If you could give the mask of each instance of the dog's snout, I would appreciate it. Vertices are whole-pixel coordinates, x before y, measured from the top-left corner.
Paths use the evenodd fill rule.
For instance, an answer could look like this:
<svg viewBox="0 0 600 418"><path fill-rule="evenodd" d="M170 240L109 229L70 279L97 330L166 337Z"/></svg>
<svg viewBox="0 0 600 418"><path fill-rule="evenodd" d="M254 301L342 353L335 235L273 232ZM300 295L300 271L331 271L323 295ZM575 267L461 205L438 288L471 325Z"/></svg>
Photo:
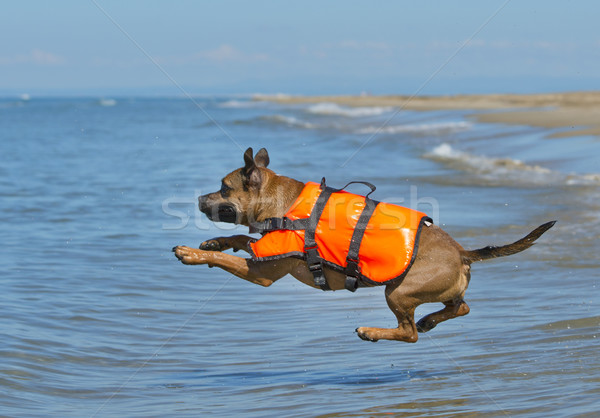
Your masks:
<svg viewBox="0 0 600 418"><path fill-rule="evenodd" d="M202 209L207 207L207 197L206 195L202 195L198 197L198 201L199 209L202 210Z"/></svg>

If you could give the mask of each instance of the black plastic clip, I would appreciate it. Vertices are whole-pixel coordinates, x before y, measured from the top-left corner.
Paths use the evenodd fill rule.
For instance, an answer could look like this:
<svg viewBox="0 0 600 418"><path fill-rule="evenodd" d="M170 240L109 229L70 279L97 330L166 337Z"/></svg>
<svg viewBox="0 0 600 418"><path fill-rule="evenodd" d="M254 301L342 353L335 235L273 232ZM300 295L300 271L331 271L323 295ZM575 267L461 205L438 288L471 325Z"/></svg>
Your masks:
<svg viewBox="0 0 600 418"><path fill-rule="evenodd" d="M313 247L305 248L306 257L306 261L310 271L313 276L315 286L319 287L323 290L331 290L324 275L321 260L318 253L318 246Z"/></svg>

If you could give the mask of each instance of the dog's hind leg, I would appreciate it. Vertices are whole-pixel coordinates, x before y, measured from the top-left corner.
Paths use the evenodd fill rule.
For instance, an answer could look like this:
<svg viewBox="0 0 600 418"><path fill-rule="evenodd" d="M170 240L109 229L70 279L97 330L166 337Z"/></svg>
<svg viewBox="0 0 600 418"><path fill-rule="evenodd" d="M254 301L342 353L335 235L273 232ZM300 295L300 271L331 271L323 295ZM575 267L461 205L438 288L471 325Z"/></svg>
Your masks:
<svg viewBox="0 0 600 418"><path fill-rule="evenodd" d="M415 343L418 339L418 334L414 319L414 310L419 303L412 298L399 296L396 292L388 287L386 290L386 300L389 307L396 316L398 321L398 327L389 329L384 328L362 327L357 328L356 331L361 339L374 342L383 339L410 342Z"/></svg>
<svg viewBox="0 0 600 418"><path fill-rule="evenodd" d="M448 320L454 318L466 315L471 311L462 298L444 302L445 307L441 310L427 315L417 322L417 330L424 333L432 329L440 323Z"/></svg>

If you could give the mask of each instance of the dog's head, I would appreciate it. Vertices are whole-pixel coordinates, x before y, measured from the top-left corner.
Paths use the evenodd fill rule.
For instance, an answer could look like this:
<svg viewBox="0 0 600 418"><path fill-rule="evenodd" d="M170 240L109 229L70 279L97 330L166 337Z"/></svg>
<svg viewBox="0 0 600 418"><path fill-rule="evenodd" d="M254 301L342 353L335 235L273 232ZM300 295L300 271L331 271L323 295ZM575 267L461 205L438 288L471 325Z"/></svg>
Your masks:
<svg viewBox="0 0 600 418"><path fill-rule="evenodd" d="M256 220L259 215L261 203L261 190L264 185L275 173L268 169L269 157L267 150L263 148L253 157L253 148L248 148L243 155L245 165L222 178L220 191L200 196L199 201L199 209L213 221L225 222L246 225Z"/></svg>

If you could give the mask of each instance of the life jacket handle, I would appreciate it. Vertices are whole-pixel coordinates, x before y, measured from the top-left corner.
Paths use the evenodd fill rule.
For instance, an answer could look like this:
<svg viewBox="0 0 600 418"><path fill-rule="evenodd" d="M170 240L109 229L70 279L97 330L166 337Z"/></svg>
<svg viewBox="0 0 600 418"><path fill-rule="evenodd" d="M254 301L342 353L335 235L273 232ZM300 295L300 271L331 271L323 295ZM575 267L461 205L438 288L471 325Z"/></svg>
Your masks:
<svg viewBox="0 0 600 418"><path fill-rule="evenodd" d="M343 187L337 190L337 191L341 191L345 189L349 186L353 184L361 184L365 185L371 189L371 191L364 197L368 198L368 196L372 193L376 191L376 185L375 187L372 183L365 181L352 181L348 183ZM325 179L323 176L321 183L321 189L323 189L326 187L325 184Z"/></svg>
<svg viewBox="0 0 600 418"><path fill-rule="evenodd" d="M352 184L361 184L365 185L371 189L371 191L364 197L368 198L368 196L372 193L376 191L376 186L375 186L371 183L364 181L351 181L339 190L343 190L347 187Z"/></svg>

